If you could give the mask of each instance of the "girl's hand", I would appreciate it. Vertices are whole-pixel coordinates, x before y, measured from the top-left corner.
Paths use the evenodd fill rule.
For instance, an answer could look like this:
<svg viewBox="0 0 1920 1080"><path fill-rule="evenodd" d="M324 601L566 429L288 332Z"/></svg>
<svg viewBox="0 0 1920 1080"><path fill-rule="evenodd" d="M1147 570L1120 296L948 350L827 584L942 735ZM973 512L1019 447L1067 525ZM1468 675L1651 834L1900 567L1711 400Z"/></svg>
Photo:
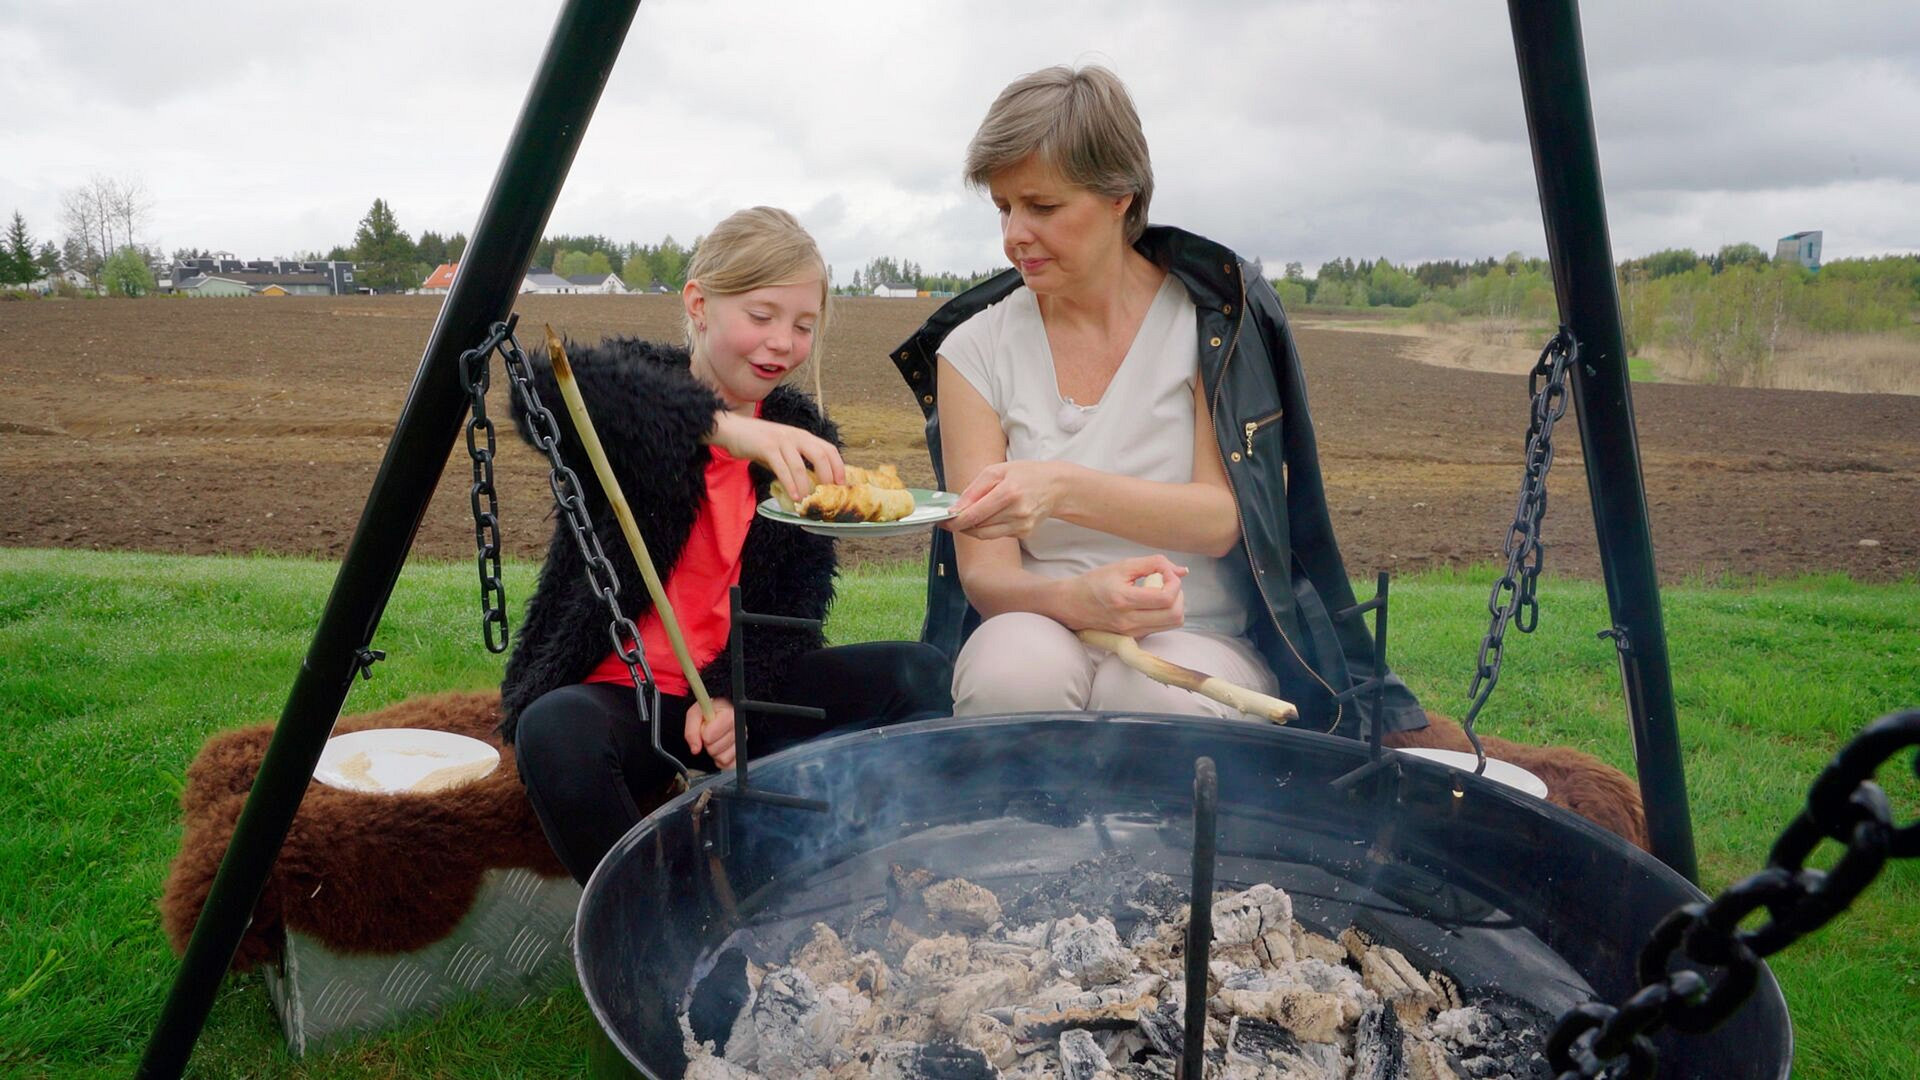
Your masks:
<svg viewBox="0 0 1920 1080"><path fill-rule="evenodd" d="M838 449L825 439L796 427L723 411L717 414L713 430L707 441L735 457L760 463L770 471L791 497L797 500L807 496L814 486L807 469L812 468L822 482L845 483L845 467Z"/></svg>
<svg viewBox="0 0 1920 1080"><path fill-rule="evenodd" d="M693 702L688 708L685 718L684 736L689 750L696 755L704 750L720 769L732 768L735 760L734 708L729 699L715 697L712 701L714 716L710 722L704 719L698 701Z"/></svg>
<svg viewBox="0 0 1920 1080"><path fill-rule="evenodd" d="M1069 624L1073 629L1100 629L1135 637L1180 627L1184 622L1184 598L1181 581L1188 569L1177 565L1161 554L1134 558L1096 568L1071 580ZM1157 588L1147 577L1158 573L1162 579Z"/></svg>
<svg viewBox="0 0 1920 1080"><path fill-rule="evenodd" d="M981 469L953 505L957 513L942 526L978 539L1025 538L1052 516L1063 495L1072 466L1063 462L1014 461L992 464Z"/></svg>

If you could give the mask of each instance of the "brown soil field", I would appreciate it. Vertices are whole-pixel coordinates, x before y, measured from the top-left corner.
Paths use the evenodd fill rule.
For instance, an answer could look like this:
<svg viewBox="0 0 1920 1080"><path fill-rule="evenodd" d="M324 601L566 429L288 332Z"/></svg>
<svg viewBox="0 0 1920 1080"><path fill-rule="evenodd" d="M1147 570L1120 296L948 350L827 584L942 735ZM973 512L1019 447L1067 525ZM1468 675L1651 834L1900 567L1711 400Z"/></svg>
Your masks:
<svg viewBox="0 0 1920 1080"><path fill-rule="evenodd" d="M267 552L337 559L352 536L441 301L437 296L0 303L0 546L89 548L202 554ZM1633 390L1659 569L1663 578L1838 571L1869 581L1908 577L1920 570L1920 397L1636 383ZM1298 332L1335 523L1353 574L1497 559L1521 480L1529 353L1509 372L1467 371L1419 363L1417 336L1305 327ZM917 484L930 479L918 413L886 354L933 310L934 300L840 300L827 334L823 372L827 405L844 428L854 463L897 462ZM543 321L578 340L614 333L677 335L677 297L522 297L522 341L534 340ZM1561 422L1546 533L1546 574L1597 578L1599 569L1574 416ZM499 468L502 527L512 554L537 559L550 533L543 458L504 432ZM415 554L438 559L473 557L466 449L457 444L415 544ZM845 544L848 562L921 556L925 538ZM496 373L491 412L506 414L506 387Z"/></svg>

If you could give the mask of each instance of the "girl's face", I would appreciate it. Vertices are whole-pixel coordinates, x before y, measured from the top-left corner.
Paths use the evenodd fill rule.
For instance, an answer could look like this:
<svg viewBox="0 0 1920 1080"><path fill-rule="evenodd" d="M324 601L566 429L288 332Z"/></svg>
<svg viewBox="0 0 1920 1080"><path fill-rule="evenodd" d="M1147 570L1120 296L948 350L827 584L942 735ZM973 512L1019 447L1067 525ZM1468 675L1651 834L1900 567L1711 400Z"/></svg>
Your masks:
<svg viewBox="0 0 1920 1080"><path fill-rule="evenodd" d="M709 297L695 280L683 289L683 302L695 325L692 374L717 391L731 410L749 412L789 373L808 360L821 310L821 283L817 278L791 284L768 286L738 294Z"/></svg>
<svg viewBox="0 0 1920 1080"><path fill-rule="evenodd" d="M1107 197L1067 180L1036 154L989 177L989 192L1000 216L1004 252L1033 292L1041 295L1069 293L1089 270L1097 272L1126 249L1123 220L1133 195Z"/></svg>

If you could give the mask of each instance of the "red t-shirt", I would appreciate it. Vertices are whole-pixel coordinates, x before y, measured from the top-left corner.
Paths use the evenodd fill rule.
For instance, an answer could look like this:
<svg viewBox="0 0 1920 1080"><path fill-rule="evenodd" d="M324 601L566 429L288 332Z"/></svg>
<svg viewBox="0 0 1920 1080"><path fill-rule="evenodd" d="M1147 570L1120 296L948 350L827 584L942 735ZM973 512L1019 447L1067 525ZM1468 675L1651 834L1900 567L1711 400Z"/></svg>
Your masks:
<svg viewBox="0 0 1920 1080"><path fill-rule="evenodd" d="M717 447L709 447L711 459L705 470L706 497L671 576L664 583L665 592L676 615L696 668L704 667L724 650L730 633L730 589L740 581L742 548L756 509L755 491L749 472L751 461L734 458ZM641 645L661 694L690 697L691 689L681 669L657 611L650 609L637 624ZM617 652L610 651L584 682L634 685L633 677Z"/></svg>

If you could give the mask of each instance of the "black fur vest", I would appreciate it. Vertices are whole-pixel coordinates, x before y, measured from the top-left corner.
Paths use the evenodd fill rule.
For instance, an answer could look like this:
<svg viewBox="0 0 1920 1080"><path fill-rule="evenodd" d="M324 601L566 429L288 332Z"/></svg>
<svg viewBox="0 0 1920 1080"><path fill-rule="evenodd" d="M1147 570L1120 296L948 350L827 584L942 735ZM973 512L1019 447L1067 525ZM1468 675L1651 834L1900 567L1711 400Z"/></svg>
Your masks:
<svg viewBox="0 0 1920 1080"><path fill-rule="evenodd" d="M599 436L663 582L671 576L706 494L703 475L711 454L703 442L723 401L690 374L687 350L629 338L611 338L589 348L567 343L567 354ZM500 735L511 743L521 710L548 691L581 681L612 649L606 605L589 587L583 557L564 517L556 513L555 532L507 665L502 690ZM742 555L742 603L748 611L821 619L832 598L836 559L833 540L757 517L749 528ZM533 386L561 429L561 456L576 473L595 532L618 577L620 599L627 616L636 620L652 606L633 556L579 442L543 349L529 353ZM817 632L756 627L749 635L745 667L747 694L759 700L779 700L772 692L787 661L824 643ZM763 401L761 418L803 428L839 444L838 432L806 394L781 385ZM729 695L731 653L725 650L700 672L714 696ZM516 397L511 413L522 438L534 443L527 414ZM765 499L772 475L757 464L751 469L757 498Z"/></svg>

